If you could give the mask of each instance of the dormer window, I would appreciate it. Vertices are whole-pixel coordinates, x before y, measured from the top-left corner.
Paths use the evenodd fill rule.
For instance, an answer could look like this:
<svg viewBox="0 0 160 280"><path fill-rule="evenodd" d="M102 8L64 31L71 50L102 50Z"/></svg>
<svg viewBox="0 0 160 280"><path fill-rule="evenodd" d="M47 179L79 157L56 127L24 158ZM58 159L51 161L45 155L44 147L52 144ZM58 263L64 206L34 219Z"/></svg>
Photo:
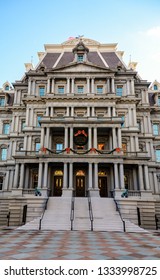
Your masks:
<svg viewBox="0 0 160 280"><path fill-rule="evenodd" d="M154 90L158 90L158 89L157 85L154 85Z"/></svg>
<svg viewBox="0 0 160 280"><path fill-rule="evenodd" d="M82 38L73 50L73 52L75 56L75 61L79 62L83 62L87 60L87 54L89 51L89 50L84 44L82 40Z"/></svg>
<svg viewBox="0 0 160 280"><path fill-rule="evenodd" d="M5 88L6 91L10 90L9 89L9 85L6 85Z"/></svg>
<svg viewBox="0 0 160 280"><path fill-rule="evenodd" d="M77 57L77 62L83 62L84 60L84 55L82 54L78 54Z"/></svg>

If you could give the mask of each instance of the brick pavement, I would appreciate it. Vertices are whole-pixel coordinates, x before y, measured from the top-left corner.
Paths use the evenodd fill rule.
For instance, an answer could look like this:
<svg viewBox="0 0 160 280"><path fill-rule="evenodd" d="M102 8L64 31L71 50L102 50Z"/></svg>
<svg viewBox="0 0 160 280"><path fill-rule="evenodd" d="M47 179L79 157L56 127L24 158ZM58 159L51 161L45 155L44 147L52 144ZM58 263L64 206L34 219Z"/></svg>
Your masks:
<svg viewBox="0 0 160 280"><path fill-rule="evenodd" d="M160 234L148 233L133 233L111 232L68 231L38 231L34 230L30 231L14 230L0 230L0 260L37 260L41 259L48 260L105 260L109 259L112 260L149 260L160 259Z"/></svg>

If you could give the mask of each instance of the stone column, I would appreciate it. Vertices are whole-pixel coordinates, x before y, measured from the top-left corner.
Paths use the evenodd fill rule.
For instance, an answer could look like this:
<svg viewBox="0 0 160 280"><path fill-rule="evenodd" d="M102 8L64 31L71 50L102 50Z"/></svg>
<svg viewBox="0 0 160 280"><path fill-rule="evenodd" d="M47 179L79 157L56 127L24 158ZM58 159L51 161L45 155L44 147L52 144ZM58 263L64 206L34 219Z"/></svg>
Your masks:
<svg viewBox="0 0 160 280"><path fill-rule="evenodd" d="M42 182L43 168L43 163L39 163L38 177L38 188L42 188Z"/></svg>
<svg viewBox="0 0 160 280"><path fill-rule="evenodd" d="M51 92L52 94L55 93L55 78L52 78L52 85Z"/></svg>
<svg viewBox="0 0 160 280"><path fill-rule="evenodd" d="M31 95L35 95L35 81L33 80L32 82Z"/></svg>
<svg viewBox="0 0 160 280"><path fill-rule="evenodd" d="M19 188L24 188L24 175L25 167L24 163L21 164L20 175L20 179Z"/></svg>
<svg viewBox="0 0 160 280"><path fill-rule="evenodd" d="M71 107L71 117L74 117L74 107Z"/></svg>
<svg viewBox="0 0 160 280"><path fill-rule="evenodd" d="M118 142L118 147L120 147L121 149L122 145L122 141L121 134L121 129L119 127L117 130L118 138L117 136Z"/></svg>
<svg viewBox="0 0 160 280"><path fill-rule="evenodd" d="M95 117L95 107L92 107L92 117Z"/></svg>
<svg viewBox="0 0 160 280"><path fill-rule="evenodd" d="M98 163L94 163L94 189L97 190L98 190Z"/></svg>
<svg viewBox="0 0 160 280"><path fill-rule="evenodd" d="M92 78L91 81L91 93L94 94L95 93L94 84L94 78Z"/></svg>
<svg viewBox="0 0 160 280"><path fill-rule="evenodd" d="M137 124L136 113L136 109L134 107L133 110L133 124L136 128Z"/></svg>
<svg viewBox="0 0 160 280"><path fill-rule="evenodd" d="M117 146L117 141L116 134L116 130L113 126L112 131L112 138L113 144L113 148L114 150Z"/></svg>
<svg viewBox="0 0 160 280"><path fill-rule="evenodd" d="M89 163L89 172L88 183L89 189L92 189L93 188L93 184L92 173L92 163Z"/></svg>
<svg viewBox="0 0 160 280"><path fill-rule="evenodd" d="M139 179L138 177L139 181L139 187L140 191L144 191L144 187L143 174L143 170L142 165L138 165L138 175Z"/></svg>
<svg viewBox="0 0 160 280"><path fill-rule="evenodd" d="M49 148L49 141L50 131L50 127L47 127L46 130L46 138L45 147L48 148Z"/></svg>
<svg viewBox="0 0 160 280"><path fill-rule="evenodd" d="M73 148L73 127L70 127L70 148L74 149Z"/></svg>
<svg viewBox="0 0 160 280"><path fill-rule="evenodd" d="M17 104L17 90L15 90L14 97L14 104Z"/></svg>
<svg viewBox="0 0 160 280"><path fill-rule="evenodd" d="M144 174L145 184L146 190L150 190L149 176L149 172L148 174L149 170L148 172L148 166L146 165L144 165Z"/></svg>
<svg viewBox="0 0 160 280"><path fill-rule="evenodd" d="M90 126L88 129L88 149L91 149L92 145L92 129Z"/></svg>
<svg viewBox="0 0 160 280"><path fill-rule="evenodd" d="M12 170L10 170L9 184L9 190L11 190L13 186L14 176L14 171Z"/></svg>
<svg viewBox="0 0 160 280"><path fill-rule="evenodd" d="M29 78L28 87L28 95L31 95L31 89L32 85L31 78Z"/></svg>
<svg viewBox="0 0 160 280"><path fill-rule="evenodd" d="M74 80L76 79L72 78L72 84L71 93L74 94L75 92L75 87Z"/></svg>
<svg viewBox="0 0 160 280"><path fill-rule="evenodd" d="M111 88L112 93L115 93L115 81L113 77L111 80L112 90Z"/></svg>
<svg viewBox="0 0 160 280"><path fill-rule="evenodd" d="M119 189L119 181L118 168L118 164L116 163L114 163L114 177L115 189Z"/></svg>
<svg viewBox="0 0 160 280"><path fill-rule="evenodd" d="M44 147L45 133L45 128L43 126L41 129L41 147Z"/></svg>
<svg viewBox="0 0 160 280"><path fill-rule="evenodd" d="M159 193L158 183L156 174L154 171L153 173L154 187L155 193Z"/></svg>
<svg viewBox="0 0 160 280"><path fill-rule="evenodd" d="M67 163L64 163L63 177L63 189L66 189L67 187L68 182L67 173Z"/></svg>
<svg viewBox="0 0 160 280"><path fill-rule="evenodd" d="M128 95L130 95L130 84L129 80L127 80L126 89L127 96Z"/></svg>
<svg viewBox="0 0 160 280"><path fill-rule="evenodd" d="M119 172L120 176L120 188L123 189L124 189L125 185L124 187L124 168L123 163L120 163L119 166L119 170L120 174Z"/></svg>
<svg viewBox="0 0 160 280"><path fill-rule="evenodd" d="M50 78L48 78L47 83L47 94L51 93L50 92Z"/></svg>
<svg viewBox="0 0 160 280"><path fill-rule="evenodd" d="M90 107L87 107L87 117L90 117Z"/></svg>
<svg viewBox="0 0 160 280"><path fill-rule="evenodd" d="M134 95L134 80L132 78L131 83L131 95Z"/></svg>
<svg viewBox="0 0 160 280"><path fill-rule="evenodd" d="M134 190L137 191L138 190L137 181L137 171L135 167L133 170L133 182Z"/></svg>
<svg viewBox="0 0 160 280"><path fill-rule="evenodd" d="M73 189L73 163L69 163L69 188L72 189Z"/></svg>
<svg viewBox="0 0 160 280"><path fill-rule="evenodd" d="M70 79L71 78L67 77L67 94L70 93Z"/></svg>
<svg viewBox="0 0 160 280"><path fill-rule="evenodd" d="M108 117L111 117L111 107L108 107Z"/></svg>
<svg viewBox="0 0 160 280"><path fill-rule="evenodd" d="M110 93L110 78L107 78L107 93Z"/></svg>
<svg viewBox="0 0 160 280"><path fill-rule="evenodd" d="M55 116L54 115L54 109L52 105L51 107L51 117Z"/></svg>
<svg viewBox="0 0 160 280"><path fill-rule="evenodd" d="M43 184L43 188L47 188L48 184L48 162L45 162L44 167L44 173Z"/></svg>
<svg viewBox="0 0 160 280"><path fill-rule="evenodd" d="M30 176L29 172L30 174L29 170L30 171L28 166L26 166L25 171L25 184L24 188L27 189L28 189L29 185L29 174Z"/></svg>
<svg viewBox="0 0 160 280"><path fill-rule="evenodd" d="M97 127L94 127L94 140L93 138L94 144L94 148L98 149L97 148L97 141L98 143L97 138Z"/></svg>
<svg viewBox="0 0 160 280"><path fill-rule="evenodd" d="M65 127L65 136L64 134L65 139L63 140L65 140L64 143L64 148L67 148L68 146L68 127Z"/></svg>
<svg viewBox="0 0 160 280"><path fill-rule="evenodd" d="M87 77L87 93L90 93L90 79L91 78Z"/></svg>
<svg viewBox="0 0 160 280"><path fill-rule="evenodd" d="M19 163L16 163L15 169L14 180L13 186L14 188L18 188L19 178Z"/></svg>

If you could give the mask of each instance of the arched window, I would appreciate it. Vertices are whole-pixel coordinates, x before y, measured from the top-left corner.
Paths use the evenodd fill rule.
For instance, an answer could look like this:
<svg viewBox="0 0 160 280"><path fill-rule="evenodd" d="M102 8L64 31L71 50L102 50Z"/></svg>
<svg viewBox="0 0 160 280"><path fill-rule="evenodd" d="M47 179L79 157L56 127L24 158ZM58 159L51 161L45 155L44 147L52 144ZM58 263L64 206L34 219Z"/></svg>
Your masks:
<svg viewBox="0 0 160 280"><path fill-rule="evenodd" d="M55 170L54 175L57 176L63 176L63 171L61 170Z"/></svg>
<svg viewBox="0 0 160 280"><path fill-rule="evenodd" d="M85 176L85 171L83 170L79 170L76 172L76 176Z"/></svg>

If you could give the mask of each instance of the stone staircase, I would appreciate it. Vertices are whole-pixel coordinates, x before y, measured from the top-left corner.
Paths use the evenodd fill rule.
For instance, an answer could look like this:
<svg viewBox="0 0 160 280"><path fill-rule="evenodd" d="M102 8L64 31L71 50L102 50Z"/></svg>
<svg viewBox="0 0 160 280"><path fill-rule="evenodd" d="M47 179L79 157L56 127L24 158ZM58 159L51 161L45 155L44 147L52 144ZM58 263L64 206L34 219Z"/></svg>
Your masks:
<svg viewBox="0 0 160 280"><path fill-rule="evenodd" d="M94 221L93 222L93 231L112 231L123 232L123 224L115 205L113 198L108 198L92 197L91 202L92 200L92 208ZM48 201L47 209L44 214L41 227L42 230L71 230L70 212L71 210L71 197L50 197ZM74 214L73 229L78 231L82 230L86 230L91 231L91 224L89 216L88 198L84 197L75 197L74 210ZM28 230L39 230L39 223L40 217L39 217L20 227L17 229ZM125 218L126 232L145 232L145 230L139 227L133 223L126 219Z"/></svg>
<svg viewBox="0 0 160 280"><path fill-rule="evenodd" d="M44 230L70 230L71 226L70 218L71 204L71 198L69 197L50 197L48 202L47 209L45 212L42 222L42 226L41 229Z"/></svg>
<svg viewBox="0 0 160 280"><path fill-rule="evenodd" d="M89 230L91 229L91 225L89 217L89 211L88 202L88 198L84 197L76 197L75 200L74 220L73 225L73 230Z"/></svg>
<svg viewBox="0 0 160 280"><path fill-rule="evenodd" d="M123 225L118 212L116 211L116 207L113 199L111 198L107 198L93 197L92 200L92 207L94 219L94 231L123 231Z"/></svg>

